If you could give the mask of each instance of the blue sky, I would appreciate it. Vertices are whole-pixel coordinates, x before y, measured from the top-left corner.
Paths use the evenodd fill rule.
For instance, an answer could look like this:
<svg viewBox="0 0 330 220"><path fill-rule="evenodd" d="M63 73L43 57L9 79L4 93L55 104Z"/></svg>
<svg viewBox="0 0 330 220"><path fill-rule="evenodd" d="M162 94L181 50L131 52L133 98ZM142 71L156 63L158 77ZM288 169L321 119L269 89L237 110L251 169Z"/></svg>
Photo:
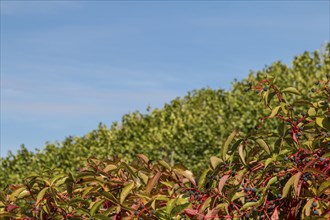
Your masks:
<svg viewBox="0 0 330 220"><path fill-rule="evenodd" d="M242 79L252 70L259 70L277 60L289 64L294 56L308 50L320 49L329 39L329 22L330 6L328 1L154 1L1 1L1 155L5 156L9 150L16 151L23 142L28 149L42 148L46 141L60 141L70 135L82 135L96 128L99 122L109 125L114 121L119 121L122 115L137 110L144 111L149 104L156 109L177 96L183 96L190 90L206 87L229 89L234 78Z"/></svg>

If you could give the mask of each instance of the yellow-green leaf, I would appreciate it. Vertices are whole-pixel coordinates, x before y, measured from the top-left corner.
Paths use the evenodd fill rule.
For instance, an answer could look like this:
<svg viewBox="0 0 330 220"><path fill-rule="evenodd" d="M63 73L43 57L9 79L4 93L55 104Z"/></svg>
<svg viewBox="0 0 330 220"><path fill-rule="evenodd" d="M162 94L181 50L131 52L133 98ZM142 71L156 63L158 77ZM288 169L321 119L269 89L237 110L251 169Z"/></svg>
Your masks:
<svg viewBox="0 0 330 220"><path fill-rule="evenodd" d="M57 181L62 178L66 179L67 178L68 178L66 174L59 174L54 177L52 179L50 183L51 186Z"/></svg>
<svg viewBox="0 0 330 220"><path fill-rule="evenodd" d="M106 166L103 170L104 172L108 172L114 170L118 169L117 168L117 166L112 164L110 164Z"/></svg>
<svg viewBox="0 0 330 220"><path fill-rule="evenodd" d="M322 193L326 190L330 188L330 181L326 181L322 183L318 189L318 194L319 196L323 194Z"/></svg>
<svg viewBox="0 0 330 220"><path fill-rule="evenodd" d="M203 213L206 208L210 205L212 198L213 197L208 197L204 202L202 206L200 207L199 212L199 213Z"/></svg>
<svg viewBox="0 0 330 220"><path fill-rule="evenodd" d="M175 203L177 199L171 199L167 202L166 207L166 213L170 215L173 208L174 208L175 204Z"/></svg>
<svg viewBox="0 0 330 220"><path fill-rule="evenodd" d="M315 108L311 107L312 108L309 108L308 112L307 112L309 116L315 116L316 115L316 111Z"/></svg>
<svg viewBox="0 0 330 220"><path fill-rule="evenodd" d="M283 189L282 196L282 198L285 198L288 194L292 185L293 185L295 179L295 175L293 175L288 181L285 185Z"/></svg>
<svg viewBox="0 0 330 220"><path fill-rule="evenodd" d="M278 181L278 180L277 176L273 177L268 181L268 182L266 186L266 189L272 184Z"/></svg>
<svg viewBox="0 0 330 220"><path fill-rule="evenodd" d="M269 115L270 118L275 117L278 113L281 107L282 106L278 106L274 108L273 108L270 117Z"/></svg>
<svg viewBox="0 0 330 220"><path fill-rule="evenodd" d="M247 194L244 192L236 192L232 198L231 197L231 202L235 201L237 199L245 196Z"/></svg>
<svg viewBox="0 0 330 220"><path fill-rule="evenodd" d="M316 119L316 124L321 127L327 130L328 131L330 131L330 120L328 118L324 118L318 117Z"/></svg>
<svg viewBox="0 0 330 220"><path fill-rule="evenodd" d="M148 180L148 176L141 171L138 171L138 176L142 181L144 184L147 184Z"/></svg>
<svg viewBox="0 0 330 220"><path fill-rule="evenodd" d="M107 199L113 203L118 204L120 203L118 202L116 197L111 194L110 192L102 191L99 193L101 194L107 198Z"/></svg>
<svg viewBox="0 0 330 220"><path fill-rule="evenodd" d="M137 178L137 174L135 173L135 169L126 163L125 162L121 162L122 167L129 173L134 177Z"/></svg>
<svg viewBox="0 0 330 220"><path fill-rule="evenodd" d="M266 142L262 139L257 139L256 142L269 154L271 154L269 147Z"/></svg>
<svg viewBox="0 0 330 220"><path fill-rule="evenodd" d="M287 111L285 103L281 102L280 104L281 108L285 115L287 115L288 111Z"/></svg>
<svg viewBox="0 0 330 220"><path fill-rule="evenodd" d="M207 170L204 170L202 174L201 174L199 179L198 182L198 188L201 190L203 188L206 178L207 175L209 171L209 169L205 169Z"/></svg>
<svg viewBox="0 0 330 220"><path fill-rule="evenodd" d="M164 160L160 160L158 163L168 170L171 170L171 166L166 162Z"/></svg>
<svg viewBox="0 0 330 220"><path fill-rule="evenodd" d="M274 158L268 158L265 162L265 167L263 168L266 168L270 163L274 161Z"/></svg>
<svg viewBox="0 0 330 220"><path fill-rule="evenodd" d="M90 212L90 213L92 217L95 213L100 207L104 201L103 199L102 199L98 201L93 204L91 209Z"/></svg>
<svg viewBox="0 0 330 220"><path fill-rule="evenodd" d="M37 197L36 204L40 204L38 203L43 199L45 194L49 188L50 187L46 187L44 188L38 193Z"/></svg>
<svg viewBox="0 0 330 220"><path fill-rule="evenodd" d="M241 145L243 144L239 145L238 149L239 155L244 165L246 165L245 156L244 150L243 149L243 145Z"/></svg>
<svg viewBox="0 0 330 220"><path fill-rule="evenodd" d="M300 95L300 92L295 88L293 87L289 87L284 89L283 88L282 93L292 93L293 94Z"/></svg>
<svg viewBox="0 0 330 220"><path fill-rule="evenodd" d="M314 200L312 197L310 200L309 198L309 202L308 200L303 208L303 213L305 209L305 214L306 216L310 216L311 207Z"/></svg>
<svg viewBox="0 0 330 220"><path fill-rule="evenodd" d="M258 205L258 202L249 202L247 203L246 203L242 206L240 210L243 210L251 207L254 206Z"/></svg>
<svg viewBox="0 0 330 220"><path fill-rule="evenodd" d="M219 158L215 156L211 156L210 159L210 161L212 169L215 169L217 166L218 165L223 161Z"/></svg>
<svg viewBox="0 0 330 220"><path fill-rule="evenodd" d="M235 136L237 132L238 131L234 130L227 139L224 144L221 150L222 152L222 158L224 162L226 159L226 157L229 145L231 143Z"/></svg>
<svg viewBox="0 0 330 220"><path fill-rule="evenodd" d="M269 91L268 89L267 91L263 93L263 98L266 106L267 104L268 106L268 101Z"/></svg>
<svg viewBox="0 0 330 220"><path fill-rule="evenodd" d="M14 191L13 192L10 196L9 199L9 201L13 202L14 201L17 199L19 194L27 188L24 186L23 186L19 188Z"/></svg>
<svg viewBox="0 0 330 220"><path fill-rule="evenodd" d="M120 195L120 204L124 203L123 202L134 187L134 182L131 182L125 186L122 190L121 194Z"/></svg>

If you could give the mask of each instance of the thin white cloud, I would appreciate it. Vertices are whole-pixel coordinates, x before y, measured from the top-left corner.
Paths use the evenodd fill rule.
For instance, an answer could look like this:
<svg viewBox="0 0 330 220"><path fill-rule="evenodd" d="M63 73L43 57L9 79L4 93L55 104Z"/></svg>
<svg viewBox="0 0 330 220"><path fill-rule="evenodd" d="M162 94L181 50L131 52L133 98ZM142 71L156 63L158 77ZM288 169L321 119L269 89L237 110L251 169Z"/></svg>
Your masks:
<svg viewBox="0 0 330 220"><path fill-rule="evenodd" d="M87 116L96 118L103 115L117 115L120 113L137 110L145 110L149 104L153 104L153 107L160 107L164 103L169 101L179 95L175 92L168 89L147 89L137 90L135 89L129 90L117 88L100 88L82 84L66 83L57 85L50 82L32 85L25 80L7 80L2 88L2 112L6 119L18 121L23 120L28 120L33 121L39 117L62 118L83 118Z"/></svg>

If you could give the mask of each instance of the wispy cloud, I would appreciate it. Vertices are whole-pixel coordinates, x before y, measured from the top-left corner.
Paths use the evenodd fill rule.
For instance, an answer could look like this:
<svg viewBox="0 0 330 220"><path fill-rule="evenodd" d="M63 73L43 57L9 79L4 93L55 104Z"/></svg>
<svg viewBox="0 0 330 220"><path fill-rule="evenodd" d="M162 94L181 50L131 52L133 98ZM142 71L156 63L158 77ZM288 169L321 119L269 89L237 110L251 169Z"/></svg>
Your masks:
<svg viewBox="0 0 330 220"><path fill-rule="evenodd" d="M26 80L6 80L2 86L2 113L7 118L13 120L29 120L40 117L67 118L82 118L87 116L98 117L98 115L116 115L120 112L134 111L135 109L144 110L150 104L155 105L152 107L159 107L165 102L167 102L176 97L177 93L169 89L155 88L145 88L149 82L141 82L134 86L144 86L140 89L133 89L129 90L117 88L99 88L96 86L73 83L63 83L57 84L49 82L40 83L40 84Z"/></svg>

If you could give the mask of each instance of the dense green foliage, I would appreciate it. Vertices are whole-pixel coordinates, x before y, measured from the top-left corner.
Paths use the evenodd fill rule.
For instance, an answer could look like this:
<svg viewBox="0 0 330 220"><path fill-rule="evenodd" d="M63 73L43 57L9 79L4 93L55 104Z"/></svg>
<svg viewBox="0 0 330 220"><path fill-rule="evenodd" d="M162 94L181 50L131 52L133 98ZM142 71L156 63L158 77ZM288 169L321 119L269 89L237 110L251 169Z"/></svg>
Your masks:
<svg viewBox="0 0 330 220"><path fill-rule="evenodd" d="M258 91L262 97L260 101L269 112L262 118L257 128L247 131L237 128L232 131L218 150L219 157L211 156L209 166L199 175L199 178L182 165L171 166L163 160L156 162L141 154L137 155L138 159L129 164L115 156L104 160L89 157L86 167L67 173L57 169L49 169L41 173L30 174L21 184L10 185L0 196L0 217L7 219L136 219L157 219L161 220L176 219L195 219L199 220L214 219L330 219L330 211L330 74L325 74L315 85L311 92L305 91L310 95L304 95L294 87L281 87L277 85L280 77L269 75L249 88L249 91ZM274 129L265 128L266 121L277 122L278 126Z"/></svg>
<svg viewBox="0 0 330 220"><path fill-rule="evenodd" d="M170 163L183 163L190 169L196 173L203 168L211 155L219 155L219 148L223 145L223 141L234 128L244 132L252 131L260 123L259 119L270 112L269 108L264 108L265 103L259 102L265 94L273 95L269 90L264 92L248 88L257 86L256 82L260 82L267 75L277 76L277 85L283 88L293 86L304 94L298 98L311 99L311 89L318 86L313 84L330 72L330 43L324 51L311 53L306 52L294 58L292 68L277 61L263 70L256 73L250 73L246 79L234 82L230 91L206 89L192 91L182 98L178 98L165 105L163 109L155 109L145 114L135 112L124 116L121 123L115 123L109 128L101 124L99 128L82 137L68 137L61 143L48 143L44 149L36 153L29 152L24 147L14 155L10 153L7 157L1 158L0 177L0 188L4 187L10 183L19 183L32 172L41 172L45 168L58 168L68 171L73 171L78 167L82 166L86 157L95 156L100 159L105 159L112 155L116 155L128 161L132 161L136 154L140 153L145 154L152 160L163 159ZM272 131L278 127L278 121L265 121L263 127ZM289 96L288 101L293 102L298 96Z"/></svg>

